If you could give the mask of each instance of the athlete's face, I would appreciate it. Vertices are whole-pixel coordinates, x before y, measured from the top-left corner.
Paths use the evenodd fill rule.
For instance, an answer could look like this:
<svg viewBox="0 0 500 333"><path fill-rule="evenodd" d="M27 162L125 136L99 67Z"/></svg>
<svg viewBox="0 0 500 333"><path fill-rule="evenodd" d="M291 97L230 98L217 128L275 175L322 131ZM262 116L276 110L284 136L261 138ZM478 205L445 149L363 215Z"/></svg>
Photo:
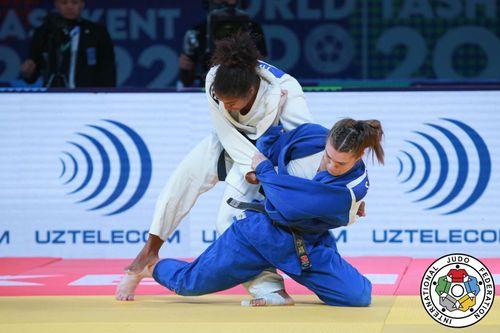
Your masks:
<svg viewBox="0 0 500 333"><path fill-rule="evenodd" d="M220 101L224 104L225 109L231 112L235 111L239 111L244 109L248 109L252 106L248 104L252 102L256 89L253 87L251 87L250 90L246 96L240 97L235 97L217 96Z"/></svg>
<svg viewBox="0 0 500 333"><path fill-rule="evenodd" d="M84 1L82 0L55 0L55 5L57 10L61 15L64 18L70 20L75 20L79 18L84 7Z"/></svg>
<svg viewBox="0 0 500 333"><path fill-rule="evenodd" d="M323 158L323 162L328 173L334 176L339 176L349 171L354 165L362 156L357 156L351 152L338 152L331 144L329 139L325 148L325 152Z"/></svg>

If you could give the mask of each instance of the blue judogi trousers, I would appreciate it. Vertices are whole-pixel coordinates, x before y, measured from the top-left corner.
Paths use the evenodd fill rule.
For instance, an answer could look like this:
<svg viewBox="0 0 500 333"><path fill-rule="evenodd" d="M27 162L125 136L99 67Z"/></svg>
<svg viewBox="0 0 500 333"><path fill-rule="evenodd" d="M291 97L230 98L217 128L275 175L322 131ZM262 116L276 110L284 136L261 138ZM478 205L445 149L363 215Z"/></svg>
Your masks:
<svg viewBox="0 0 500 333"><path fill-rule="evenodd" d="M371 301L371 283L350 264L341 257L334 242L316 241L305 241L312 267L301 272L293 241L293 234L273 225L265 214L257 213L247 213L247 217L234 223L192 263L174 259L164 259L158 262L152 275L158 283L180 295L194 296L212 293L228 289L250 280L266 269L275 267L287 273L292 279L311 290L326 304L338 306L368 306Z"/></svg>

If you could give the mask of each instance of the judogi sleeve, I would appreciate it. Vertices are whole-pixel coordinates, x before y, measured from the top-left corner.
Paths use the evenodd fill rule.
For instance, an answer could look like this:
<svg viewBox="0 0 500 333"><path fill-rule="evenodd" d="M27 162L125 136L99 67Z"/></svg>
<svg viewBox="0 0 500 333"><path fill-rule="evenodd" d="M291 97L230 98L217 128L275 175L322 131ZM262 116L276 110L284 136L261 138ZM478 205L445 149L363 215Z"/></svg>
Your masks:
<svg viewBox="0 0 500 333"><path fill-rule="evenodd" d="M290 134L289 132L284 132L283 125L277 125L269 128L264 135L259 138L256 143L256 146L260 152L264 154L274 165L278 165L278 159L281 151L284 146L288 141Z"/></svg>
<svg viewBox="0 0 500 333"><path fill-rule="evenodd" d="M277 175L271 162L268 160L259 164L256 170L256 174L264 189L267 198L266 209L271 218L285 224L294 225L294 221L315 219L319 219L329 224L332 228L347 225L349 221L349 212L351 207L352 199L350 192L346 187L329 185L317 181L300 178L288 175Z"/></svg>
<svg viewBox="0 0 500 333"><path fill-rule="evenodd" d="M305 123L312 123L313 119L306 103L305 97L302 88L295 78L290 76L281 86L288 93L286 102L283 106L283 110L280 117L280 120L285 130L289 131Z"/></svg>

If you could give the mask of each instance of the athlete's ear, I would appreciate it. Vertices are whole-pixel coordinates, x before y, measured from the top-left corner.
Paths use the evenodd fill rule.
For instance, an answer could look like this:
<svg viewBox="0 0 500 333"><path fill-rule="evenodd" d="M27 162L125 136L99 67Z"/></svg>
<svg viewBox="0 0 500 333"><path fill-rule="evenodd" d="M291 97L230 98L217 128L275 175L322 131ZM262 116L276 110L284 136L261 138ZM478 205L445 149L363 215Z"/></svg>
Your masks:
<svg viewBox="0 0 500 333"><path fill-rule="evenodd" d="M251 86L249 90L249 92L248 96L251 96L249 97L253 96L253 95L256 91L256 87L252 86Z"/></svg>

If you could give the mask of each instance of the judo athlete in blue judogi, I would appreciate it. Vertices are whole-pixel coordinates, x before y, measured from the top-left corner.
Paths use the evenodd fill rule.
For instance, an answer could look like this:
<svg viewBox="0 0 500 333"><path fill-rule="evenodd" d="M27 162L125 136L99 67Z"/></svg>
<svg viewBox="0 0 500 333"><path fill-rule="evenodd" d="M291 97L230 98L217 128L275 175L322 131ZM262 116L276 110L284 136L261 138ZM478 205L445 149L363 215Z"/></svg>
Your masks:
<svg viewBox="0 0 500 333"><path fill-rule="evenodd" d="M228 289L251 279L266 269L274 267L279 269L312 291L326 304L340 306L369 306L371 299L371 282L339 255L334 238L329 234L329 229L345 226L354 221L360 205L367 192L369 183L364 163L361 158L367 147L383 163L383 151L381 145L382 129L378 120L358 121L351 119L342 119L330 131L316 124L305 124L285 134L279 126L273 127L257 142L257 146L264 155L256 154L253 161L256 176L263 188L266 198L263 202L243 203L229 200L229 204L248 208L235 218L235 222L192 263L174 259L159 260L154 267L152 275L157 282L180 295L191 296L207 294ZM310 180L289 175L287 165L292 160L323 152L324 154L315 177Z"/></svg>

